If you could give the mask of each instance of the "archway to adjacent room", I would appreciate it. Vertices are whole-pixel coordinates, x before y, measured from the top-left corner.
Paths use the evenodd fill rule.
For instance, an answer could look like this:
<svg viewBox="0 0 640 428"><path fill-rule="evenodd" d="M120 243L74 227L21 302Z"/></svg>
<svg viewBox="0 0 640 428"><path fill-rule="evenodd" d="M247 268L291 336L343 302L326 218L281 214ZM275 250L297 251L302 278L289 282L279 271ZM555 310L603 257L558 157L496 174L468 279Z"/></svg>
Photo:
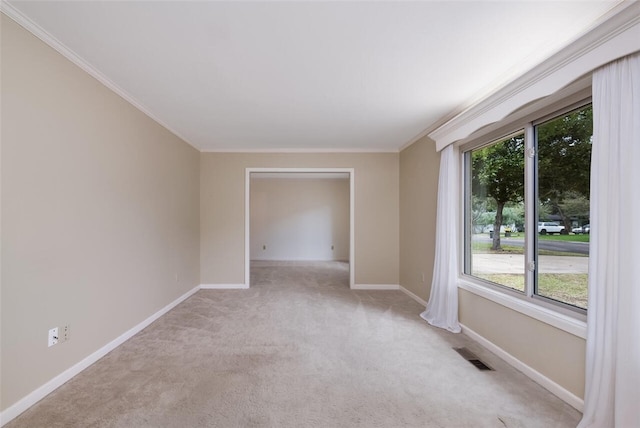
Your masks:
<svg viewBox="0 0 640 428"><path fill-rule="evenodd" d="M303 177L317 179L342 179L348 183L348 249L344 248L344 243L327 241L322 244L322 248L313 250L313 256L327 257L335 251L337 255L332 258L344 258L344 253L348 254L349 274L349 287L353 287L355 278L354 261L355 250L354 241L354 168L246 168L245 185L245 284L250 287L252 250L255 256L256 252L271 250L268 243L260 242L252 242L252 228L251 223L252 211L251 188L252 180L270 178L282 179ZM260 210L260 201L254 203Z"/></svg>

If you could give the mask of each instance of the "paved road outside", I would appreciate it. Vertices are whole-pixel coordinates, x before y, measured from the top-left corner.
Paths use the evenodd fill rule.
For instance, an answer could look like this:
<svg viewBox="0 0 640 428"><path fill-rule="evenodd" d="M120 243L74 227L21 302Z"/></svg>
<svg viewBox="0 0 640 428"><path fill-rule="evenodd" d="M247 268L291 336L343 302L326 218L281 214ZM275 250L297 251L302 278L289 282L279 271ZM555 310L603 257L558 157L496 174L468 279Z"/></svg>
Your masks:
<svg viewBox="0 0 640 428"><path fill-rule="evenodd" d="M472 270L474 274L479 273L499 273L522 274L525 272L524 255L510 254L482 254L472 254ZM588 273L588 267L589 257L556 256L539 256L538 267L540 273Z"/></svg>
<svg viewBox="0 0 640 428"><path fill-rule="evenodd" d="M547 240L539 239L538 244L539 249L542 250L568 252L589 255L589 243L580 242ZM510 245L519 247L523 247L524 243L524 237L501 237L501 244L506 245ZM479 242L491 243L493 241L485 235L474 235L473 240Z"/></svg>

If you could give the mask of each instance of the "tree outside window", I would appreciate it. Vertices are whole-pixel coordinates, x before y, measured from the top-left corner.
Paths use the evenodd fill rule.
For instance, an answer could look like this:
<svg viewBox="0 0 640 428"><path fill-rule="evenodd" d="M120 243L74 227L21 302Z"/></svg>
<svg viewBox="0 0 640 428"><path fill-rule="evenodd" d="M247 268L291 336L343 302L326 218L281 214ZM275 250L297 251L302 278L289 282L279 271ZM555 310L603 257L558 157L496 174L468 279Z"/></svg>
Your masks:
<svg viewBox="0 0 640 428"><path fill-rule="evenodd" d="M592 134L592 107L588 105L536 125L527 125L531 133L521 132L482 147L465 152L468 171L466 213L468 228L465 273L524 294L529 297L536 296L586 310L587 300L587 272L589 249L589 195ZM526 284L524 249L528 240L533 240L535 249L533 282ZM532 224L525 224L525 195L535 195L537 200L535 204L526 204ZM533 181L525 186L525 169L533 169ZM528 147L535 154L531 160L525 157ZM534 135L534 141L526 141L525 135Z"/></svg>

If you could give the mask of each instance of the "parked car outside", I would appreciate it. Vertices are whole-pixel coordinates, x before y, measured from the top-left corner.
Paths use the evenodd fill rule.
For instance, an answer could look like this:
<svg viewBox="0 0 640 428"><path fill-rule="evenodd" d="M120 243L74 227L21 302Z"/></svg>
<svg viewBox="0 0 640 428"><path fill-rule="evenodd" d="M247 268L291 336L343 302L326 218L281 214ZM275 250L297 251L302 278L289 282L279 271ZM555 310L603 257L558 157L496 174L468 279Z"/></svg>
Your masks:
<svg viewBox="0 0 640 428"><path fill-rule="evenodd" d="M581 227L573 228L572 231L575 234L589 234L590 232L590 224L586 224Z"/></svg>
<svg viewBox="0 0 640 428"><path fill-rule="evenodd" d="M556 234L564 234L565 227L556 222L538 222L538 233L542 235L558 233Z"/></svg>

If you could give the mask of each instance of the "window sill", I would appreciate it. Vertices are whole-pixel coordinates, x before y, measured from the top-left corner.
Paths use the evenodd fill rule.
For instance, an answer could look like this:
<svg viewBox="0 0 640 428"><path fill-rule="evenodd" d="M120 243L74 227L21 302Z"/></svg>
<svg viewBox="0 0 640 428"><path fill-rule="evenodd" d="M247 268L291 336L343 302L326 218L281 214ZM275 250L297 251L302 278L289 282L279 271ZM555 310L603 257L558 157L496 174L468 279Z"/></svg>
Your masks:
<svg viewBox="0 0 640 428"><path fill-rule="evenodd" d="M518 312L559 329L578 337L586 339L586 322L582 320L555 311L534 303L504 293L493 289L476 284L461 277L458 282L458 287L479 296Z"/></svg>

